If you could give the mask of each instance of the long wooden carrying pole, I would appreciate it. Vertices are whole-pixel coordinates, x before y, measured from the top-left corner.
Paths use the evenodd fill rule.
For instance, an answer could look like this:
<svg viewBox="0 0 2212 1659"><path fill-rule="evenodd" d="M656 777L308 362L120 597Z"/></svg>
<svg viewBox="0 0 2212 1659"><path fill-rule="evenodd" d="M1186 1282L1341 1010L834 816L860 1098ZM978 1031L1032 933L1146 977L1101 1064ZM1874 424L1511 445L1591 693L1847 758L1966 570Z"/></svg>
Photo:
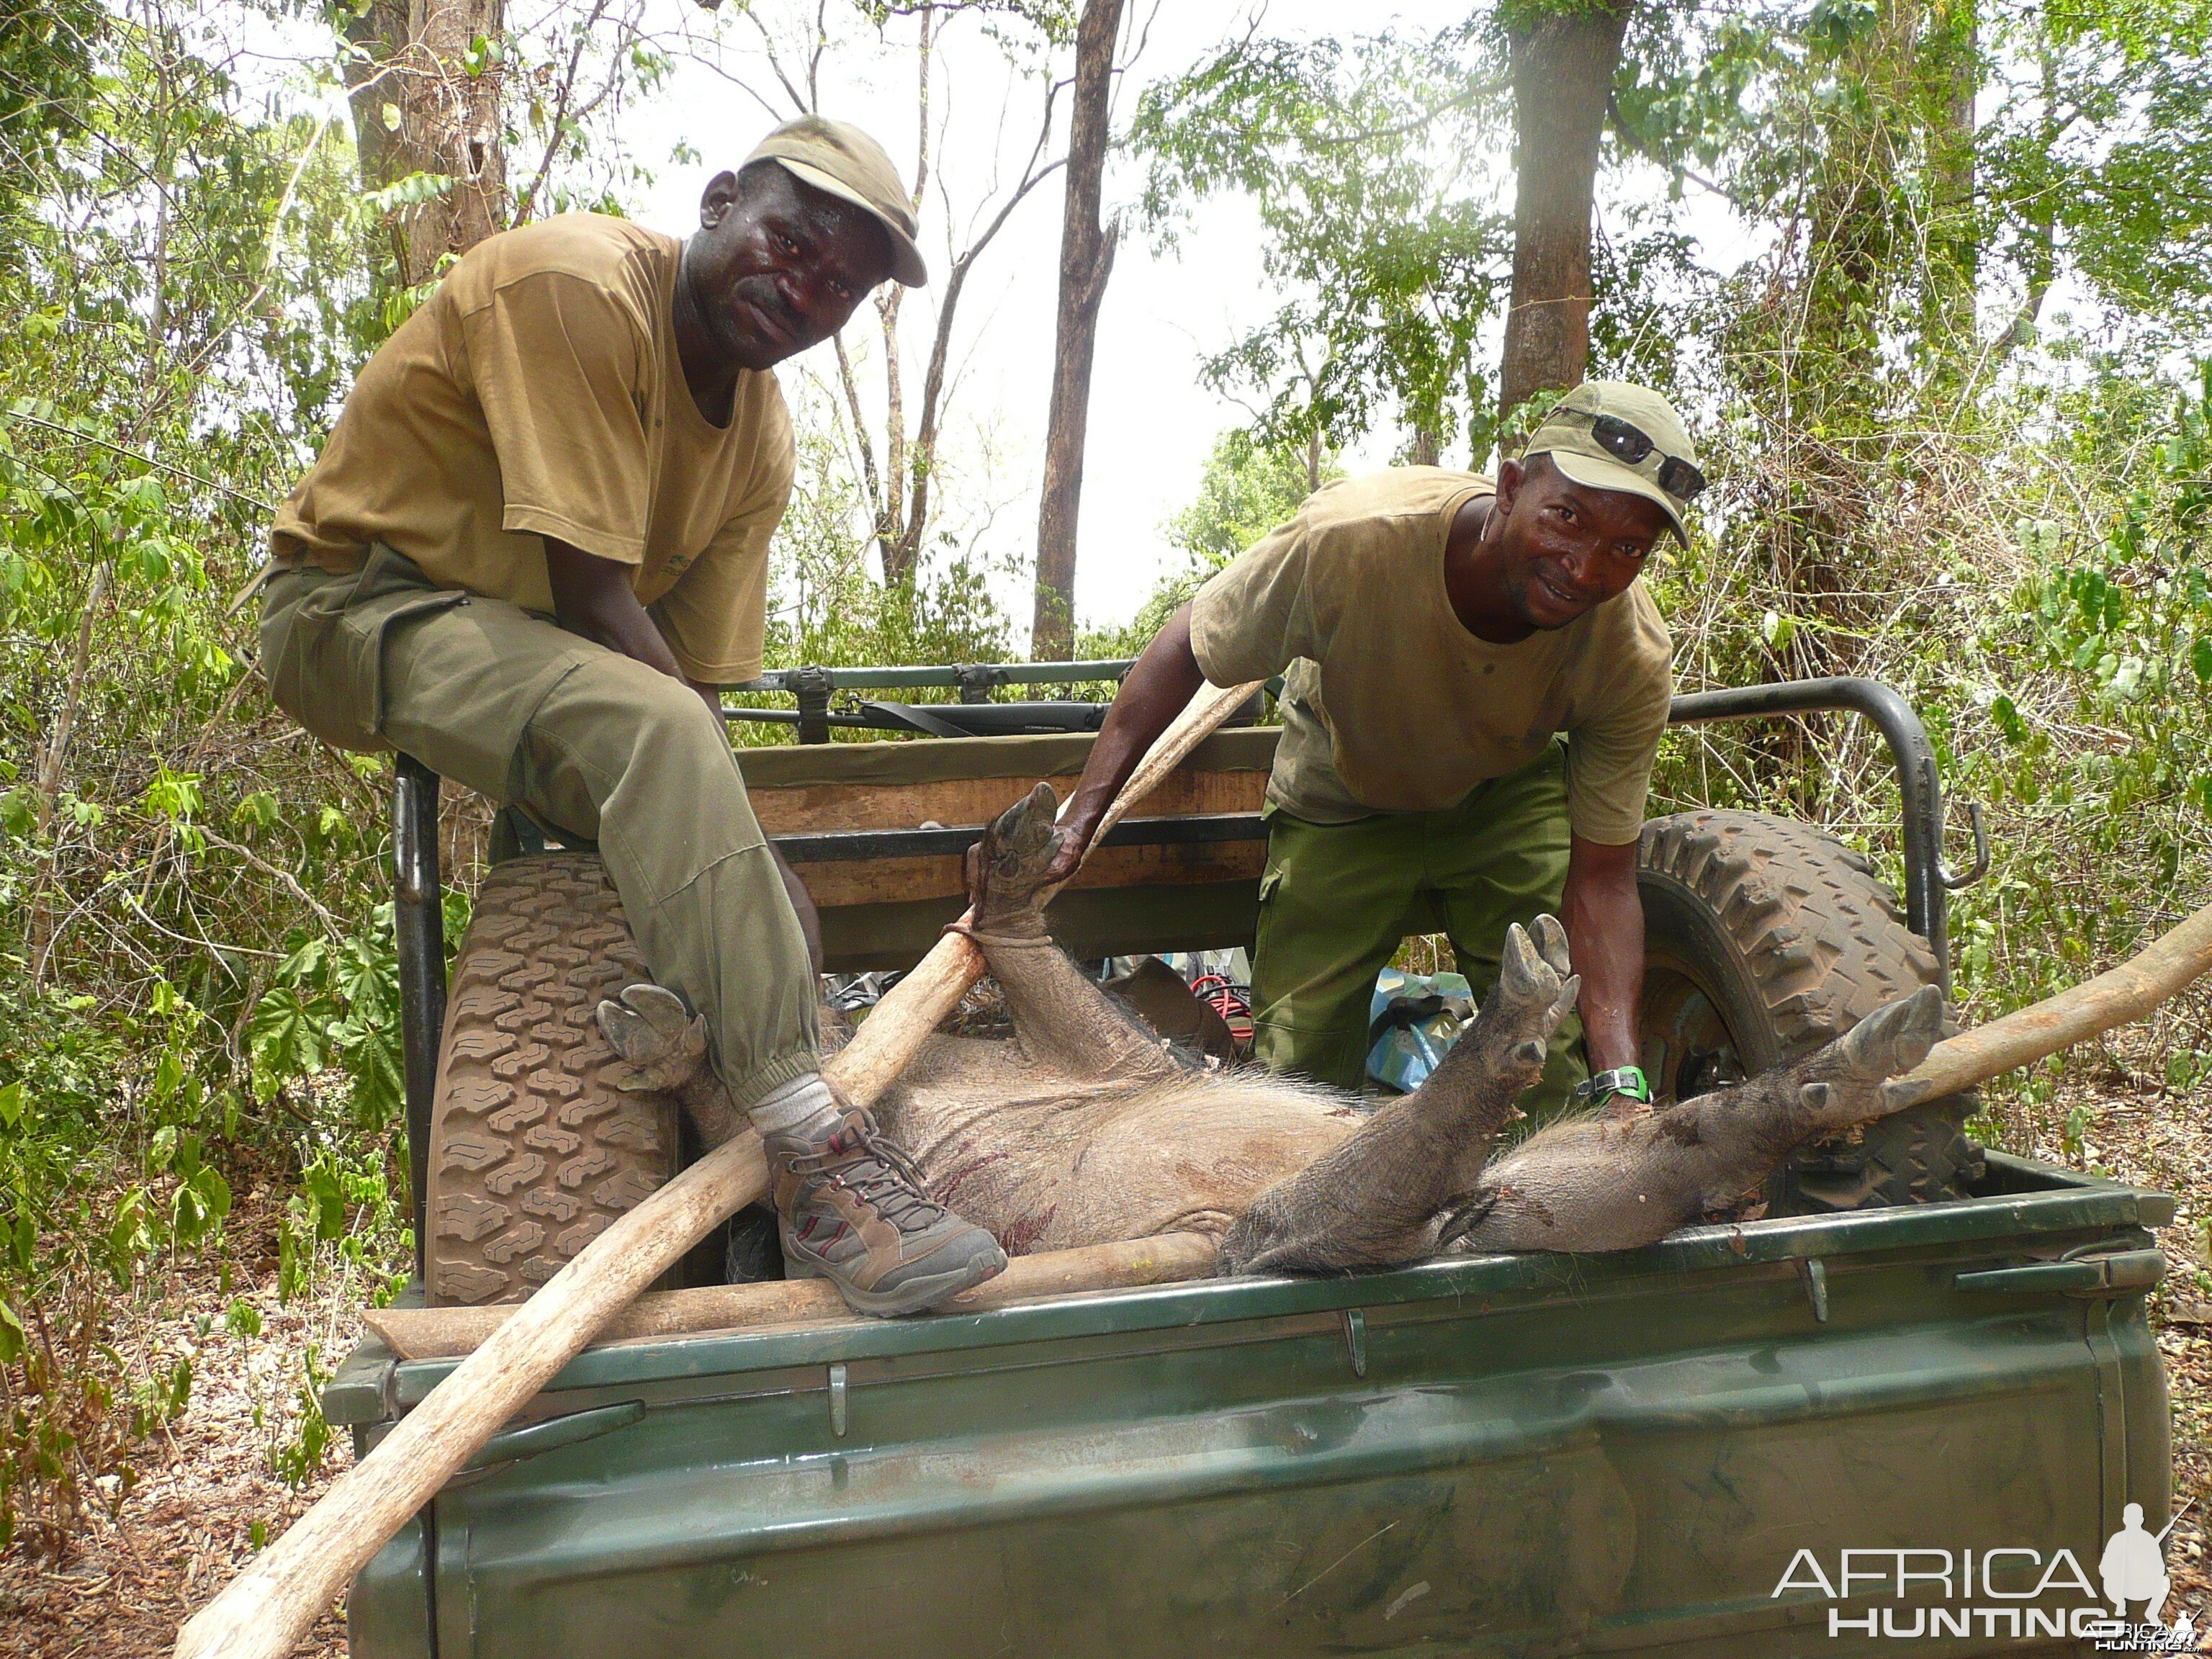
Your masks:
<svg viewBox="0 0 2212 1659"><path fill-rule="evenodd" d="M1140 1287L1211 1276L1218 1267L1218 1243L1210 1236L1178 1232L1012 1258L1004 1273L933 1309L937 1314L966 1314L1106 1290ZM599 1343L657 1339L701 1333L865 1322L867 1316L852 1313L832 1285L821 1279L785 1280L706 1286L642 1295L600 1329ZM396 1308L369 1311L365 1322L402 1360L459 1357L472 1353L515 1315L524 1304L475 1307Z"/></svg>
<svg viewBox="0 0 2212 1659"><path fill-rule="evenodd" d="M769 1190L769 1173L758 1136L748 1131L679 1174L599 1236L508 1318L315 1504L179 1632L175 1659L278 1659L289 1653L368 1561L508 1418L713 1227ZM966 937L951 933L878 1004L849 1044L824 1065L825 1078L852 1104L870 1106L985 970L981 954ZM1255 684L1227 689L1205 686L1149 750L1103 818L1099 836L1170 774L1259 688Z"/></svg>
<svg viewBox="0 0 2212 1659"><path fill-rule="evenodd" d="M2144 1015L2212 968L2212 906L2208 906L2131 959L2096 979L1936 1045L1920 1066L1892 1085L1892 1109L1900 1109L1977 1085ZM1133 1252L1132 1244L1098 1245L1018 1258L1004 1275L962 1298L962 1308L1007 1305L1011 1302L1206 1276L1215 1271L1214 1246L1207 1240L1176 1233L1152 1241L1158 1254ZM838 1317L842 1310L827 1287L760 1285L668 1292L642 1296L607 1333L617 1339L827 1321ZM451 1357L472 1352L514 1313L510 1308L392 1309L371 1316L371 1323L405 1357Z"/></svg>
<svg viewBox="0 0 2212 1659"><path fill-rule="evenodd" d="M1901 1109L1978 1085L2147 1014L2212 969L2212 904L2206 905L2130 959L2090 981L1937 1044L1919 1066L1891 1086L1893 1109Z"/></svg>

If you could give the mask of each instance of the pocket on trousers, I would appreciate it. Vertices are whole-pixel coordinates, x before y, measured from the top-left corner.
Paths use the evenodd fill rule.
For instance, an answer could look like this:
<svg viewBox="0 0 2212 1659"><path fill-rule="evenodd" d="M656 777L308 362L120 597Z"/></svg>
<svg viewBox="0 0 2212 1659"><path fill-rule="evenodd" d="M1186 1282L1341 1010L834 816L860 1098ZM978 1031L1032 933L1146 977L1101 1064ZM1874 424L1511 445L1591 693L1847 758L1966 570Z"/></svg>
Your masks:
<svg viewBox="0 0 2212 1659"><path fill-rule="evenodd" d="M456 605L468 596L456 591L407 589L359 598L364 586L374 586L371 564L356 574L317 580L312 576L276 578L276 581L312 581L303 596L272 590L263 623L263 665L275 702L316 738L341 748L374 753L390 748L383 732L382 645L386 629L398 621Z"/></svg>
<svg viewBox="0 0 2212 1659"><path fill-rule="evenodd" d="M339 748L375 750L373 714L350 684L340 634L347 603L360 587L362 573L328 577L312 570L281 573L270 585L262 626L262 667L276 704L314 736Z"/></svg>
<svg viewBox="0 0 2212 1659"><path fill-rule="evenodd" d="M340 625L337 648L343 659L343 674L356 703L351 711L365 720L371 745L380 750L392 746L385 736L384 646L389 630L398 624L465 604L470 596L462 591L439 590L431 592L384 596L349 610Z"/></svg>

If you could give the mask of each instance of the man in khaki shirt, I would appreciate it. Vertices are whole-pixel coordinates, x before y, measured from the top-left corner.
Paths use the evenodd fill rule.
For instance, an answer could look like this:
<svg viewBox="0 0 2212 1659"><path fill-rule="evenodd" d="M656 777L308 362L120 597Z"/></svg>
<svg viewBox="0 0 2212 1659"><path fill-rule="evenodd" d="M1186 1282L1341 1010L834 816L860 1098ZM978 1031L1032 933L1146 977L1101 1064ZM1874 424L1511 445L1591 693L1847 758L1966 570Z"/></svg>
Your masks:
<svg viewBox="0 0 2212 1659"><path fill-rule="evenodd" d="M1579 1019L1563 1023L1530 1110L1621 1093L1648 1100L1634 1029L1644 947L1634 860L1650 769L1671 701L1670 639L1638 575L1663 532L1684 534L1682 514L1704 482L1681 420L1664 398L1640 386L1593 381L1567 394L1497 478L1412 466L1331 484L1216 576L1161 631L1125 680L1063 822L1068 867L1137 760L1204 680L1224 686L1283 674L1281 738L1268 789L1269 843L1254 963L1255 1048L1267 1064L1353 1089L1364 1078L1374 980L1408 933L1445 931L1478 999L1495 979L1507 926L1552 911L1563 920L1583 981Z"/></svg>
<svg viewBox="0 0 2212 1659"><path fill-rule="evenodd" d="M997 1243L933 1202L866 1112L846 1109L819 1077L813 907L756 823L721 723L719 686L753 678L761 665L769 544L793 485L794 442L772 366L832 335L878 283L926 281L913 210L887 155L857 128L809 116L785 125L705 189L699 231L685 243L604 215L568 215L499 234L471 250L364 368L321 457L276 514L262 633L264 669L277 702L320 738L354 750L393 749L599 849L650 972L703 1016L716 1073L766 1139L791 1267L832 1279L856 1309L891 1315L929 1307L1004 1268Z"/></svg>

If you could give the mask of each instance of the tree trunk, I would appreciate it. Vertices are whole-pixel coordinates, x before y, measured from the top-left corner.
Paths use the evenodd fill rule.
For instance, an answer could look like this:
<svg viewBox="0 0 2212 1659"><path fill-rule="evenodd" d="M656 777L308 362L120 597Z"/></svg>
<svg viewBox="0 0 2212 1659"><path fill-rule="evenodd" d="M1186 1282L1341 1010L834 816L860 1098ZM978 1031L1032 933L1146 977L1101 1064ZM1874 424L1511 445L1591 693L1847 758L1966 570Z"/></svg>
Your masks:
<svg viewBox="0 0 2212 1659"><path fill-rule="evenodd" d="M2042 308L2055 278L2057 207L2054 193L2048 185L2032 197L2023 240L2027 288L2024 301L1998 350L2003 356L2032 343ZM2041 88L2042 154L2055 156L2064 130L2057 116L2057 49L2046 33L2038 46Z"/></svg>
<svg viewBox="0 0 2212 1659"><path fill-rule="evenodd" d="M443 258L462 252L505 226L507 212L501 105L503 70L495 55L477 43L495 46L502 38L504 0L373 0L344 29L349 43L368 52L368 61L350 61L345 69L364 180L371 189L385 189L417 173L452 179L444 192L393 214L394 251L399 286L413 287L434 277Z"/></svg>
<svg viewBox="0 0 2212 1659"><path fill-rule="evenodd" d="M1979 80L1978 7L1975 0L1953 0L1948 10L1939 9L1930 27L1937 70L1942 78L1942 103L1932 142L1937 190L1938 245L1945 256L1937 259L1938 298L1946 314L1955 349L1971 349L1977 343L1977 297L1979 249L1975 195L1977 149L1975 106Z"/></svg>
<svg viewBox="0 0 2212 1659"><path fill-rule="evenodd" d="M1517 179L1511 298L1506 325L1500 387L1500 413L1509 412L1537 391L1571 389L1583 379L1587 365L1592 282L1590 240L1594 190L1602 129L1632 0L1604 0L1534 16L1514 28L1509 43L1515 99Z"/></svg>
<svg viewBox="0 0 2212 1659"><path fill-rule="evenodd" d="M1073 595L1079 499L1098 312L1110 273L1120 226L1102 227L1100 216L1114 57L1123 0L1086 0L1079 20L1061 252L1055 358L1039 522L1032 653L1038 659L1066 659L1073 652Z"/></svg>

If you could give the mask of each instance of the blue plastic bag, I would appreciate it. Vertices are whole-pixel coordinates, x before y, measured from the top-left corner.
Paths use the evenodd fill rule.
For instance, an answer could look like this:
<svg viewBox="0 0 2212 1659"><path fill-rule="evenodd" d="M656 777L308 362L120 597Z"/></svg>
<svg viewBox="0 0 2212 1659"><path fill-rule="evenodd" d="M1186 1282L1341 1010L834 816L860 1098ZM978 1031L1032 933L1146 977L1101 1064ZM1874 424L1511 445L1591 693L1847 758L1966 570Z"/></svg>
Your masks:
<svg viewBox="0 0 2212 1659"><path fill-rule="evenodd" d="M1369 1078L1400 1092L1412 1092L1434 1071L1473 1015L1471 988L1464 976L1455 973L1411 976L1396 969L1386 969L1378 975L1370 1006L1370 1045L1365 1066Z"/></svg>

